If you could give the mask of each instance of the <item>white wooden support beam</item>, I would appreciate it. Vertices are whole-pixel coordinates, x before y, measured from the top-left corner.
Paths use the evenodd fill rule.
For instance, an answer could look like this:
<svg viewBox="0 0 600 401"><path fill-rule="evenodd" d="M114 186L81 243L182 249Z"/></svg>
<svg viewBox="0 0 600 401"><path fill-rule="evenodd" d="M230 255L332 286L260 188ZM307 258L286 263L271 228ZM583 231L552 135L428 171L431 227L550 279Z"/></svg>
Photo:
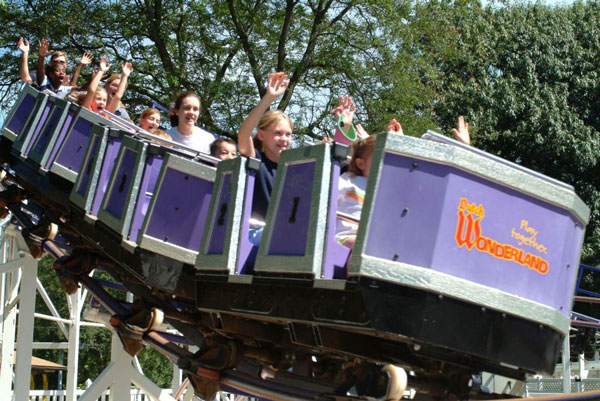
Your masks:
<svg viewBox="0 0 600 401"><path fill-rule="evenodd" d="M132 375L131 381L139 387L147 395L154 400L159 401L177 401L167 392L170 390L162 389L145 376L142 375L138 372L132 369L133 374Z"/></svg>
<svg viewBox="0 0 600 401"><path fill-rule="evenodd" d="M23 264L20 291L19 313L17 338L18 350L16 357L15 376L14 400L27 400L29 396L31 368L31 360L33 345L33 335L37 273L38 269L37 262L34 258L27 254L23 259L27 262Z"/></svg>
<svg viewBox="0 0 600 401"><path fill-rule="evenodd" d="M80 316L82 312L85 305L85 301L88 294L88 289L86 288L84 288L82 292L81 297L79 301L79 308L78 313Z"/></svg>
<svg viewBox="0 0 600 401"><path fill-rule="evenodd" d="M34 317L37 318L44 320L51 321L58 323L67 324L72 324L72 321L69 320L64 318L52 316L36 312L35 314L34 312Z"/></svg>
<svg viewBox="0 0 600 401"><path fill-rule="evenodd" d="M20 299L20 294L17 294L14 299L10 300L9 299L9 303L5 305L5 313L9 313L13 309L17 310L16 305L19 303ZM21 272L21 268L14 273L17 273L17 289L19 284L20 286Z"/></svg>
<svg viewBox="0 0 600 401"><path fill-rule="evenodd" d="M13 363L15 340L17 309L13 309L3 314L2 319L3 320L1 338L2 343L0 365L0 394L10 394L12 387ZM7 298L16 297L18 290L18 277L21 271L14 271L10 273L6 273L6 294Z"/></svg>
<svg viewBox="0 0 600 401"><path fill-rule="evenodd" d="M172 388L172 394L176 394L176 393L180 387L183 381L183 373L181 369L175 364L173 364L173 370L172 385L171 390Z"/></svg>
<svg viewBox="0 0 600 401"><path fill-rule="evenodd" d="M69 314L71 316L73 316L73 298L67 294L67 297L66 297Z"/></svg>
<svg viewBox="0 0 600 401"><path fill-rule="evenodd" d="M585 369L585 355L586 354L582 353L578 355L578 366L579 376L583 381L583 379L587 379L589 371Z"/></svg>
<svg viewBox="0 0 600 401"><path fill-rule="evenodd" d="M85 391L80 397L78 401L96 401L100 398L104 391L108 389L112 382L112 375L113 369L115 362L111 362L104 370L92 383Z"/></svg>
<svg viewBox="0 0 600 401"><path fill-rule="evenodd" d="M6 286L6 274L0 274L0 334L3 330L3 325L5 309L5 300L7 291ZM2 254L4 247L0 247L0 260L5 260Z"/></svg>
<svg viewBox="0 0 600 401"><path fill-rule="evenodd" d="M153 400L158 401L176 401L172 396L168 394L168 390L162 389L141 373L133 366L133 359L123 348L117 334L113 332L111 346L111 363L81 396L78 401L96 401L104 391L110 387L110 401L129 401L131 384L136 384L147 395Z"/></svg>
<svg viewBox="0 0 600 401"><path fill-rule="evenodd" d="M0 300L3 307L1 318L2 322L1 340L2 344L0 362L0 394L10 394L12 387L14 373L13 368L14 347L15 339L16 315L17 313L16 308L10 309L6 309L6 304L17 297L21 271L17 270L9 273L3 273L4 283L3 287L4 291L4 295ZM0 249L1 263L5 263L14 259L13 248L14 237L3 235ZM4 230L5 226L0 226Z"/></svg>
<svg viewBox="0 0 600 401"><path fill-rule="evenodd" d="M26 254L19 258L0 265L0 274L3 273L7 273L14 270L22 268L28 263L29 259L34 259L29 255Z"/></svg>
<svg viewBox="0 0 600 401"><path fill-rule="evenodd" d="M73 311L79 311L79 301L81 294L81 288L79 288L76 293L67 296L67 299L71 299L72 306L70 316L72 323L70 327L68 340L69 344L67 360L67 372L66 395L66 401L76 401L77 397L76 393L77 387L77 380L80 331L80 315L77 313L73 313Z"/></svg>
<svg viewBox="0 0 600 401"><path fill-rule="evenodd" d="M133 372L139 373L133 369L133 357L124 351L120 340L116 334L113 334L111 344L111 361L115 362L113 369L113 377L110 394L110 401L130 401L131 381Z"/></svg>
<svg viewBox="0 0 600 401"><path fill-rule="evenodd" d="M61 318L59 313L54 304L48 295L44 287L38 278L36 284L37 289L44 302L50 311L53 316L57 318ZM58 322L58 326L66 338L68 338L68 329L66 325L62 322Z"/></svg>
<svg viewBox="0 0 600 401"><path fill-rule="evenodd" d="M570 364L570 343L569 334L565 335L563 343L563 350L562 354L563 366L563 393L571 393L571 373Z"/></svg>
<svg viewBox="0 0 600 401"><path fill-rule="evenodd" d="M80 327L94 327L103 328L107 328L107 327L104 323L94 322L84 321L80 321Z"/></svg>
<svg viewBox="0 0 600 401"><path fill-rule="evenodd" d="M68 348L68 343L66 342L34 342L33 345L33 349L43 349L47 350L52 349L56 350L60 349L67 350Z"/></svg>
<svg viewBox="0 0 600 401"><path fill-rule="evenodd" d="M138 358L136 355L133 359L133 362L134 366L139 373L143 375L144 373Z"/></svg>

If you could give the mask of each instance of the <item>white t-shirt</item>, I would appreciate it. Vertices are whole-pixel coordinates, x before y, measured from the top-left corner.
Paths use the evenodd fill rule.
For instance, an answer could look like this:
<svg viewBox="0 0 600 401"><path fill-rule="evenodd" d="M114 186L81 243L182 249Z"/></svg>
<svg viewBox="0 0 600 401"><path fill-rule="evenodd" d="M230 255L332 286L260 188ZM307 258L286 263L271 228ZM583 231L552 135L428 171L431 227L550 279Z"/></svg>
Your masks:
<svg viewBox="0 0 600 401"><path fill-rule="evenodd" d="M59 88L54 88L50 82L50 81L46 80L46 84L39 87L39 91L48 90L54 93L57 97L62 99L66 97L71 91L73 87L71 86L60 85Z"/></svg>
<svg viewBox="0 0 600 401"><path fill-rule="evenodd" d="M350 216L357 220L360 220L364 199L367 180L364 176L355 176L345 173L340 176L338 186L338 193L337 210ZM347 238L356 236L358 227L357 223L352 222L338 218L336 226L336 240L342 242Z"/></svg>
<svg viewBox="0 0 600 401"><path fill-rule="evenodd" d="M210 154L210 145L215 139L214 135L206 131L199 127L195 126L194 130L192 135L182 135L179 131L177 126L166 131L171 137L173 141L177 142L201 152L208 154Z"/></svg>

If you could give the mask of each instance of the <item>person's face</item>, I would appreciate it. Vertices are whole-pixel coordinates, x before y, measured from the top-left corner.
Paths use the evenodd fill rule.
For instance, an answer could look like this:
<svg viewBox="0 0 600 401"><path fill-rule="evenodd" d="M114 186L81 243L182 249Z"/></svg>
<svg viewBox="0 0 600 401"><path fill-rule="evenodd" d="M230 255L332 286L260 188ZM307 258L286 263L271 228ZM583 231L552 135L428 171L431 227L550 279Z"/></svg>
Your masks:
<svg viewBox="0 0 600 401"><path fill-rule="evenodd" d="M64 65L59 64L49 71L48 78L54 87L57 87L61 85L65 79L66 76L65 69Z"/></svg>
<svg viewBox="0 0 600 401"><path fill-rule="evenodd" d="M98 112L102 111L106 108L107 102L107 96L105 92L103 91L97 91L94 96L94 102L96 106L96 108Z"/></svg>
<svg viewBox="0 0 600 401"><path fill-rule="evenodd" d="M361 170L363 174L362 175L366 178L368 178L371 166L372 158L373 154L373 150L372 150L362 157L358 157L356 160L356 166Z"/></svg>
<svg viewBox="0 0 600 401"><path fill-rule="evenodd" d="M149 130L158 128L161 120L160 114L156 113L152 113L147 116L140 119L140 127L148 132Z"/></svg>
<svg viewBox="0 0 600 401"><path fill-rule="evenodd" d="M235 158L237 154L236 150L236 146L233 144L225 142L224 142L220 144L216 157L221 160L229 160Z"/></svg>
<svg viewBox="0 0 600 401"><path fill-rule="evenodd" d="M292 130L288 121L281 117L279 120L263 130L259 129L257 134L263 145L263 149L268 158L274 162L278 162L282 151L289 148L291 143Z"/></svg>
<svg viewBox="0 0 600 401"><path fill-rule="evenodd" d="M106 88L108 93L111 98L115 95L118 89L120 83L120 79L115 79L109 84L108 88Z"/></svg>
<svg viewBox="0 0 600 401"><path fill-rule="evenodd" d="M199 116L200 108L200 103L198 99L194 96L189 96L184 98L179 108L175 112L179 119L178 126L194 126Z"/></svg>
<svg viewBox="0 0 600 401"><path fill-rule="evenodd" d="M66 67L67 61L66 63L66 59L64 55L60 55L53 58L52 57L51 63L58 65L58 64L62 65Z"/></svg>

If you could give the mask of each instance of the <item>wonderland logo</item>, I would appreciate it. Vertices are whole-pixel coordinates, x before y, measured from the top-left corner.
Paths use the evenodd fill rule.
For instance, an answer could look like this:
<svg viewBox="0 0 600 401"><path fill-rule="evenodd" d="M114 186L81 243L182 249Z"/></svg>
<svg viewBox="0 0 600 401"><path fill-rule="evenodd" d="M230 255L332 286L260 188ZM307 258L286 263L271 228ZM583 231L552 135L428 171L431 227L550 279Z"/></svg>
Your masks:
<svg viewBox="0 0 600 401"><path fill-rule="evenodd" d="M485 212L484 208L481 204L477 206L474 202L470 204L466 198L461 198L458 207L458 219L455 237L455 241L459 248L465 247L469 251L474 250L488 254L495 258L510 261L529 268L541 274L545 275L549 269L549 265L547 261L541 257L532 254L514 246L509 244L502 244L491 238L482 235L481 222L485 216Z"/></svg>

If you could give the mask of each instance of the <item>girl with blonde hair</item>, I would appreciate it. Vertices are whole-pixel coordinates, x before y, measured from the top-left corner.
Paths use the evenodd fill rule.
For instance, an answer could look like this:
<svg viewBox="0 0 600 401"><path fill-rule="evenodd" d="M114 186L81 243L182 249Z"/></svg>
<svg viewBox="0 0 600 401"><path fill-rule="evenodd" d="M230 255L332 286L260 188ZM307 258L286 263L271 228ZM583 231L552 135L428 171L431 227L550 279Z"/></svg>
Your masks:
<svg viewBox="0 0 600 401"><path fill-rule="evenodd" d="M269 75L267 85L267 91L259 103L250 113L241 125L238 137L238 144L240 155L260 159L262 163L256 177L253 199L251 218L259 221L264 222L274 183L274 178L282 150L290 148L293 129L292 123L289 117L280 110L268 111L271 104L284 93L289 84L286 73L278 72ZM253 129L257 129L256 137L252 138Z"/></svg>

